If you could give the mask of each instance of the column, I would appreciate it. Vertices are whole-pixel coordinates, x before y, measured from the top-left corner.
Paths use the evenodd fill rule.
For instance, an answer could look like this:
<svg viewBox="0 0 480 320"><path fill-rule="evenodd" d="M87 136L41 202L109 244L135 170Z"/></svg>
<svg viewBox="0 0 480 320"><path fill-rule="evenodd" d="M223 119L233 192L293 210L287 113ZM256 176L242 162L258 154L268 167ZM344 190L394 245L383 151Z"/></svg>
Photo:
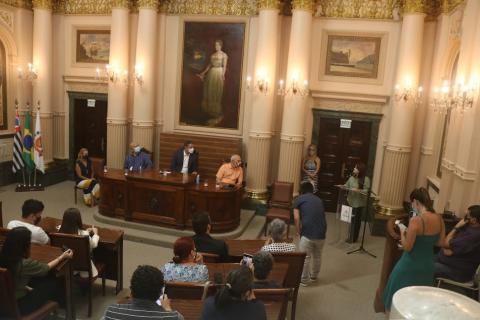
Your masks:
<svg viewBox="0 0 480 320"><path fill-rule="evenodd" d="M304 149L304 135L305 109L308 98L290 92L285 97L282 125L280 140L280 154L278 176L278 180L293 182L295 186L294 189L297 192L300 180L300 176L301 162ZM303 86L303 82L309 79L309 68L311 45L312 13L314 1L297 0L293 0L292 5L293 11L289 47L287 73L285 84L287 88L292 86L294 80L297 86Z"/></svg>
<svg viewBox="0 0 480 320"><path fill-rule="evenodd" d="M40 101L40 112L42 135L42 140L44 151L44 160L46 165L53 161L53 124L52 101L52 55L53 51L52 18L52 0L33 0L33 7L34 14L33 21L33 60L32 62L38 73L38 78L33 81L33 98L32 105L35 110L38 101Z"/></svg>
<svg viewBox="0 0 480 320"><path fill-rule="evenodd" d="M392 99L392 109L388 140L385 151L379 190L381 212L385 214L394 214L402 211L412 146L413 125L415 118L415 107L414 98L398 100ZM416 0L408 0L405 5L405 11L403 19L398 61L396 83L404 87L417 88L419 84L419 79L421 60L424 25L424 19L423 6L417 4Z"/></svg>
<svg viewBox="0 0 480 320"><path fill-rule="evenodd" d="M440 197L449 203L449 209L462 216L474 198L473 193L475 182L478 178L478 159L480 155L478 144L478 135L477 124L480 118L480 113L478 95L478 84L480 77L480 62L477 57L480 53L480 21L478 17L480 13L480 1L469 0L466 5L462 25L462 35L460 52L455 82L457 87L468 87L475 86L476 88L472 95L474 99L472 107L463 111L463 107L459 101L457 107L452 110L452 117L455 113L456 121L451 124L456 126L448 132L450 145L447 145L447 152L445 156L452 164L448 174L452 185L444 185L443 176ZM448 189L442 193L444 186ZM455 141L450 139L450 134Z"/></svg>
<svg viewBox="0 0 480 320"><path fill-rule="evenodd" d="M153 150L154 126L154 114L156 81L156 63L162 63L156 59L156 42L158 0L138 0L139 12L139 16L137 38L135 72L141 76L142 80L135 80L134 97L134 105L132 127L132 141L137 143L150 150Z"/></svg>
<svg viewBox="0 0 480 320"><path fill-rule="evenodd" d="M275 90L273 84L266 94L258 92L254 92L252 99L252 112L248 144L248 157L247 184L246 188L249 195L256 198L263 198L266 194L266 188L268 177L270 162L270 148L272 137L272 119L275 96ZM270 84L275 80L275 74L277 61L278 25L279 14L278 1L274 0L264 0L259 2L259 11L257 49L255 59L255 74L253 82L260 80L260 77L266 77Z"/></svg>
<svg viewBox="0 0 480 320"><path fill-rule="evenodd" d="M107 167L122 168L127 145L127 116L128 94L128 88L122 80L118 78L117 82L108 80L108 103L107 126ZM112 15L110 45L110 55L109 60L111 68L117 72L121 73L125 70L128 70L129 48L129 0L121 0L119 1L114 1L114 5L112 8Z"/></svg>

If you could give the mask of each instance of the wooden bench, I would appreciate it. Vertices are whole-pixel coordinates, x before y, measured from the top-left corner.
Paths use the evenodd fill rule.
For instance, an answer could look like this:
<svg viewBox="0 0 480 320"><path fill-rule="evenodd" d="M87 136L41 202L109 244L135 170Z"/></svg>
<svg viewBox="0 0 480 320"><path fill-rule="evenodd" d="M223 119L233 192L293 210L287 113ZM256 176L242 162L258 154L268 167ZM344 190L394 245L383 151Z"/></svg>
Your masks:
<svg viewBox="0 0 480 320"><path fill-rule="evenodd" d="M199 154L199 173L201 178L214 179L219 168L226 159L230 159L231 155L236 154L242 155L242 138L234 138L213 136L201 135L194 135L171 133L161 133L159 147L160 154L159 161L159 168L162 170L170 167L173 154L179 149L183 147L185 141L191 141Z"/></svg>

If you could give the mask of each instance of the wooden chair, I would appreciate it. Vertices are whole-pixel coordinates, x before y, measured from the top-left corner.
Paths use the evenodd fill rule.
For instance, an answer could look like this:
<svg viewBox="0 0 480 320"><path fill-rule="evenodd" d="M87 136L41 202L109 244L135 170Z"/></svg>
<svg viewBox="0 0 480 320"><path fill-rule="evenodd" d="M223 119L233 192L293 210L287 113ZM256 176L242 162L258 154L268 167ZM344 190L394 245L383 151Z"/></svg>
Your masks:
<svg viewBox="0 0 480 320"><path fill-rule="evenodd" d="M102 293L105 297L105 265L100 263L95 263L98 272L98 276L94 277L92 273L90 247L88 236L84 236L58 233L51 233L50 235L51 245L58 247L71 249L73 252L73 257L71 262L73 271L84 271L88 272L88 278L79 277L75 277L75 279L80 285L88 287L88 297L89 301L88 310L88 317L91 317L92 311L92 286L96 279L100 276L102 277Z"/></svg>
<svg viewBox="0 0 480 320"><path fill-rule="evenodd" d="M98 178L103 170L104 165L106 160L102 158L90 157L91 163L92 161L92 166L93 174L94 178ZM78 187L76 183L75 182L74 189L74 196L75 204L77 204L77 194L78 190L82 190L84 189ZM90 206L94 207L95 203L95 199L92 195L92 200ZM74 173L75 175L75 170L76 162L74 164Z"/></svg>
<svg viewBox="0 0 480 320"><path fill-rule="evenodd" d="M289 299L292 303L291 316L290 320L295 320L295 316L296 306L299 288L306 254L305 252L288 252L284 253L272 253L275 263L286 263L289 265L287 273L285 280L284 287L288 288L292 288L293 290L289 296Z"/></svg>
<svg viewBox="0 0 480 320"><path fill-rule="evenodd" d="M17 301L15 295L15 289L13 281L9 271L3 268L0 268L0 319L32 320L40 320L46 318L52 314L56 312L59 306L57 302L47 301L43 306L31 313L27 315L21 315L18 308Z"/></svg>
<svg viewBox="0 0 480 320"><path fill-rule="evenodd" d="M255 298L261 301L266 305L270 304L273 302L280 303L280 311L277 320L285 320L287 315L287 310L289 298L291 294L292 290L291 288L283 288L279 289L254 289Z"/></svg>
<svg viewBox="0 0 480 320"><path fill-rule="evenodd" d="M267 227L269 222L277 218L283 220L287 225L287 237L288 237L291 219L291 209L293 196L293 192L294 184L289 182L285 182L275 181L272 186L272 194L271 198L269 202L269 208L266 214L266 219L264 229L264 235L267 236Z"/></svg>
<svg viewBox="0 0 480 320"><path fill-rule="evenodd" d="M206 263L218 263L220 260L220 258L218 254L209 253L203 252L197 252L201 254L203 258L203 262Z"/></svg>
<svg viewBox="0 0 480 320"><path fill-rule="evenodd" d="M472 280L468 282L459 282L446 278L444 278L440 277L436 278L437 282L437 287L439 287L440 288L443 283L464 289L468 292L470 297L480 302L480 293L479 289L480 275L480 264L477 268Z"/></svg>
<svg viewBox="0 0 480 320"><path fill-rule="evenodd" d="M203 300L207 295L211 284L208 280L206 283L182 282L178 282L170 281L171 282L166 282L165 287L165 292L170 299L196 300Z"/></svg>

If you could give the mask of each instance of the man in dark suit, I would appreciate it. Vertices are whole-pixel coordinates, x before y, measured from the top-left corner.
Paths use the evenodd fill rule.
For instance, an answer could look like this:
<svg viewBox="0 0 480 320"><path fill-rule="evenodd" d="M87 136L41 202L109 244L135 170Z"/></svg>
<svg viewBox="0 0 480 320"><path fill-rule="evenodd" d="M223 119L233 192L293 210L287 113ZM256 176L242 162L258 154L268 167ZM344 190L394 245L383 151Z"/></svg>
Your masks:
<svg viewBox="0 0 480 320"><path fill-rule="evenodd" d="M219 255L220 262L225 262L228 258L228 248L226 244L223 240L213 239L209 234L211 227L209 214L205 212L200 211L192 214L192 226L195 234L192 238L195 244L196 250L200 252L210 253Z"/></svg>
<svg viewBox="0 0 480 320"><path fill-rule="evenodd" d="M176 151L173 156L171 163L171 170L175 172L182 173L191 173L196 174L198 170L198 152L194 149L194 145L191 141L187 141L184 143L184 147Z"/></svg>

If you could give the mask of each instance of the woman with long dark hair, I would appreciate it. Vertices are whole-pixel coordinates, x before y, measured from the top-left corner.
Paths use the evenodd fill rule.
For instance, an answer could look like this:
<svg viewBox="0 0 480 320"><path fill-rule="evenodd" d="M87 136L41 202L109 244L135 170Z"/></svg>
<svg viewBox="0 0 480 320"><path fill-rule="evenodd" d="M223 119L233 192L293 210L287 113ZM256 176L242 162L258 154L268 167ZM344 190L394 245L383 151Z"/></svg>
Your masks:
<svg viewBox="0 0 480 320"><path fill-rule="evenodd" d="M90 251L94 250L98 245L99 239L98 232L97 228L91 228L83 229L83 224L80 211L76 208L68 208L64 213L61 226L59 230L60 233L79 235L89 237ZM92 270L92 276L94 277L98 276L98 272L92 260L91 264ZM83 277L88 277L88 272L83 271L78 273Z"/></svg>
<svg viewBox="0 0 480 320"><path fill-rule="evenodd" d="M209 276L207 266L203 262L203 258L201 254L196 251L195 245L193 239L190 237L181 237L175 241L173 250L174 252L174 256L171 262L165 264L161 269L164 275L165 281L195 282L206 282Z"/></svg>
<svg viewBox="0 0 480 320"><path fill-rule="evenodd" d="M78 153L77 159L75 164L75 168L76 182L78 188L83 189L84 195L84 201L86 205L90 205L92 201L92 196L98 200L100 196L100 186L97 181L94 177L93 166L88 154L88 150L85 148L81 148Z"/></svg>
<svg viewBox="0 0 480 320"><path fill-rule="evenodd" d="M352 174L346 182L345 187L349 190L347 198L347 202L352 208L352 216L349 235L347 242L352 243L356 242L358 239L362 218L362 214L367 203L368 192L371 186L370 178L366 176L366 167L364 163L358 161L354 168Z"/></svg>
<svg viewBox="0 0 480 320"><path fill-rule="evenodd" d="M204 305L201 318L203 320L242 320L246 319L267 320L265 307L263 303L256 299L252 289L253 283L253 275L251 269L246 266L241 266L237 269L233 270L228 274L225 285L217 291L216 295L206 299Z"/></svg>
<svg viewBox="0 0 480 320"><path fill-rule="evenodd" d="M392 298L396 291L409 286L433 286L434 282L434 246L445 247L445 227L442 217L434 211L428 192L425 188L419 188L412 191L410 195L410 199L413 211L418 214L410 219L408 227L404 232L401 232L401 242L404 252L402 256L393 269L383 293L383 298L386 314L386 318L388 319L391 307Z"/></svg>
<svg viewBox="0 0 480 320"><path fill-rule="evenodd" d="M67 250L55 259L46 264L30 259L31 237L31 231L24 227L17 227L10 230L7 234L0 255L0 267L6 268L12 276L15 287L15 294L18 306L21 314L28 314L39 308L48 300L60 300L59 291L61 287L59 282L53 277L48 277L49 271L58 265L62 260L71 258L73 254L71 250Z"/></svg>

